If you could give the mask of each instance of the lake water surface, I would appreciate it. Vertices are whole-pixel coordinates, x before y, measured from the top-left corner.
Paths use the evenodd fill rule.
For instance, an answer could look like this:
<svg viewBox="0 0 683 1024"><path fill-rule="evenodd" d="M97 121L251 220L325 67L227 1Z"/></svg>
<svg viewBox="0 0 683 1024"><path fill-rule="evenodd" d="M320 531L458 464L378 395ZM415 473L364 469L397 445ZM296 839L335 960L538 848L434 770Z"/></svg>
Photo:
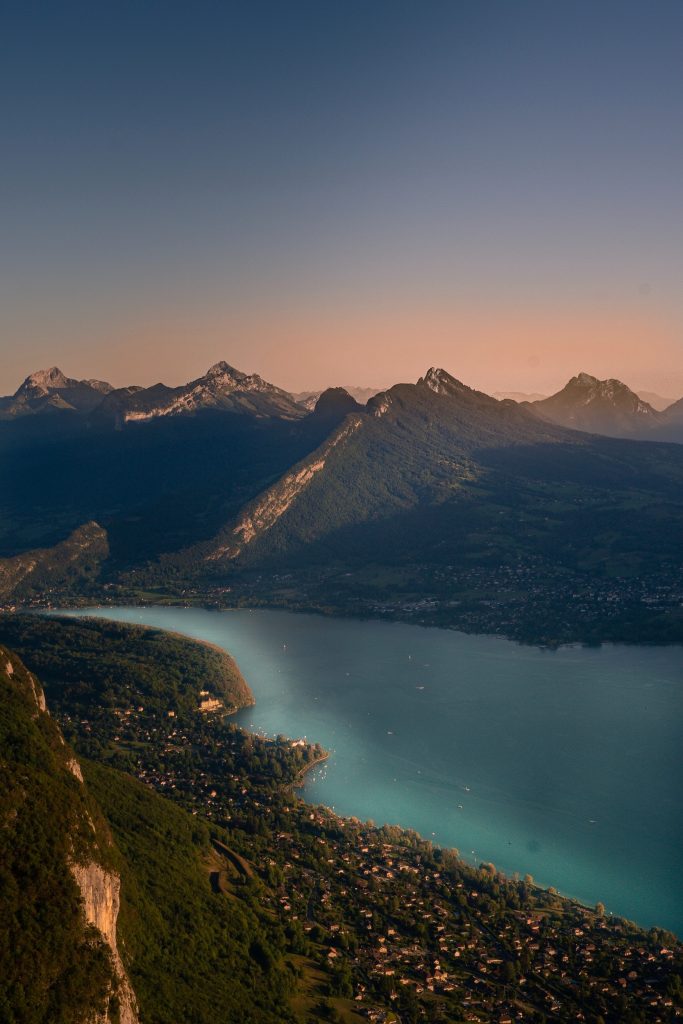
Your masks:
<svg viewBox="0 0 683 1024"><path fill-rule="evenodd" d="M609 910L648 925L658 924L683 934L682 821L683 648L606 645L600 648L566 647L554 652L519 646L507 640L394 623L335 619L275 611L212 611L178 608L104 608L86 612L105 618L156 626L215 643L235 656L255 696L257 705L239 713L235 720L248 729L320 742L334 753L324 767L308 775L305 798L329 805L341 814L414 828L442 846L456 846L469 861L492 861L505 872L531 873L537 882L590 903L602 900Z"/></svg>

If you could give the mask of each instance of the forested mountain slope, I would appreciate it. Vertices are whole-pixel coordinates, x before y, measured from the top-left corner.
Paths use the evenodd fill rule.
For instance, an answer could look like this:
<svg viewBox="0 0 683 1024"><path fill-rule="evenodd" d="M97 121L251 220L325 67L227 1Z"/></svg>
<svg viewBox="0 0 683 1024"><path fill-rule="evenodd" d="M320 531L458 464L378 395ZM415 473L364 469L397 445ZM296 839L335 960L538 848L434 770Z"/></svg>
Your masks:
<svg viewBox="0 0 683 1024"><path fill-rule="evenodd" d="M247 877L229 881L230 873L214 843L225 844L228 836L177 807L124 773L77 758L46 709L41 686L14 652L0 645L0 1021L5 1024L166 1024L190 1020L199 1024L236 1020L251 1024L273 1024L294 1019L289 1004L294 978L281 962L279 930L260 912L258 884L251 893ZM219 673L213 684L225 685L220 655L186 641L170 641L165 652L158 637L141 630L131 633L129 678L136 680L135 700L154 697L138 687L152 666L165 653L166 671L183 678L183 660L200 673L195 685L211 684L211 669ZM116 658L116 637L99 630L99 647L87 648L87 625L76 624L62 655L80 659L81 673L72 665L60 673L58 644L47 654L57 623L46 622L40 657L51 670L54 690L71 685L72 695L87 686L88 668L99 674L100 698L107 701L106 680ZM226 882L217 890L211 883L211 868L225 874ZM169 679L169 691L159 695L166 706L175 703ZM30 650L31 623L27 622L22 646ZM119 662L118 680L127 667Z"/></svg>
<svg viewBox="0 0 683 1024"><path fill-rule="evenodd" d="M500 402L467 388L442 371L432 370L415 385L398 385L370 401L367 414L351 413L320 447L249 504L215 539L188 552L186 564L214 572L232 565L292 565L292 561L359 560L392 563L414 560L510 563L525 555L549 558L571 566L590 559L608 532L612 559L638 558L654 569L662 560L681 554L677 533L662 537L662 522L677 522L683 513L683 450L673 446L644 445L586 435L546 423L512 402Z"/></svg>
<svg viewBox="0 0 683 1024"><path fill-rule="evenodd" d="M137 1005L118 951L118 920L120 881L110 834L99 808L83 782L81 767L46 709L41 686L13 652L0 645L0 1020L9 1024L84 1024L95 1021L108 1024L137 1024Z"/></svg>

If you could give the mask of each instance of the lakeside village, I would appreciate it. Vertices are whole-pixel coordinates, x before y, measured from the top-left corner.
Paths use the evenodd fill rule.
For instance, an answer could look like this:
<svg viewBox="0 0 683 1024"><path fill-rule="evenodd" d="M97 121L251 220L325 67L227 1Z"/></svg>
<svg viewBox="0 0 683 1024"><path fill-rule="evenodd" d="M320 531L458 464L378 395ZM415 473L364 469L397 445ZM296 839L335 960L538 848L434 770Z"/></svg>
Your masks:
<svg viewBox="0 0 683 1024"><path fill-rule="evenodd" d="M501 635L517 641L551 647L573 642L679 642L683 633L683 565L664 565L658 573L604 578L549 567L541 558L531 557L523 562L495 567L411 564L393 568L367 566L359 570L323 569L198 581L166 581L160 586L145 583L144 573L131 569L127 584L76 581L75 589L46 588L38 594L0 604L0 613L27 610L54 610L68 606L139 604L163 604L212 608L259 607L394 620L467 632Z"/></svg>
<svg viewBox="0 0 683 1024"><path fill-rule="evenodd" d="M340 818L327 809L306 804L294 795L305 771L325 760L327 752L302 740L268 739L247 733L225 719L226 709L218 696L201 690L191 710L136 702L107 707L55 707L59 721L80 752L128 771L153 789L230 831L230 850L216 842L216 851L228 854L222 869L214 872L212 885L239 897L244 886L259 886L259 903L282 922L292 969L319 978L313 1016L301 1019L380 1022L459 1021L502 1024L514 1022L584 1021L588 1024L668 1024L683 1017L683 945L670 933L654 929L647 931L605 914L604 908L589 909L525 880L506 879L490 864L472 868L451 851L442 851L409 830Z"/></svg>
<svg viewBox="0 0 683 1024"><path fill-rule="evenodd" d="M215 608L246 607L270 607L403 621L423 625L502 635L521 642L552 646L575 642L628 641L680 642L683 631L683 566L669 564L651 576L637 574L605 578L565 571L547 565L540 559L531 557L523 562L495 567L412 564L392 568L367 566L359 570L321 569L234 578L172 584L157 589L130 589L107 583L93 597L103 603L177 603Z"/></svg>

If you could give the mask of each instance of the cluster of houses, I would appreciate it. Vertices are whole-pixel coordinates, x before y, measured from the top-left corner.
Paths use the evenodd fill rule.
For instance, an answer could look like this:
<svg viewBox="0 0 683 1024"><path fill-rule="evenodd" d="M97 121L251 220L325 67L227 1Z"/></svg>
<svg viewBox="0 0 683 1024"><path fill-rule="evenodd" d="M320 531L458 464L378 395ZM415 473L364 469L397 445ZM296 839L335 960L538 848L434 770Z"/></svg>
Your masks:
<svg viewBox="0 0 683 1024"><path fill-rule="evenodd" d="M351 979L353 1012L373 1020L401 1021L401 1008L410 1005L426 1021L436 1004L448 1019L498 1023L546 1018L592 1022L601 1014L608 1020L618 1020L624 1005L656 1024L669 1024L683 1016L681 1005L670 994L672 971L683 967L683 949L676 940L669 941L525 883L507 881L490 865L475 870L448 851L439 851L412 832L340 818L328 809L304 804L292 794L297 768L310 762L312 751L303 741L263 741L226 725L220 708L202 706L213 697L203 692L192 713L147 708L142 704L97 712L97 722L84 718L70 724L83 733L101 732L103 715L108 715L110 743L134 759L134 773L155 790L178 799L195 813L233 828L249 814L263 825L257 842L235 830L234 841L268 882L261 900L287 924L297 923L308 939L310 953L335 982L343 968ZM278 785L265 776L278 759ZM259 757L260 775L253 775L254 749Z"/></svg>

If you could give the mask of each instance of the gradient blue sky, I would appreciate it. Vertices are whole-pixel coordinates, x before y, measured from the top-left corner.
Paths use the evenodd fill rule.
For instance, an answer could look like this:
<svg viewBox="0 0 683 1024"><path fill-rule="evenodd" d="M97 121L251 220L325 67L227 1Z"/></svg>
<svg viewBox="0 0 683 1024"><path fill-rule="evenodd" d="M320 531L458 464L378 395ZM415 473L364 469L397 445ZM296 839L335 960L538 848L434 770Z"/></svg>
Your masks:
<svg viewBox="0 0 683 1024"><path fill-rule="evenodd" d="M107 378L114 383L177 383L198 375L220 357L292 389L339 383L381 385L415 377L433 363L484 389L552 390L581 369L680 397L683 385L683 3L658 0L407 2L186 2L36 3L7 0L0 13L0 91L2 142L0 169L0 393L12 392L30 370L56 363L71 375Z"/></svg>

